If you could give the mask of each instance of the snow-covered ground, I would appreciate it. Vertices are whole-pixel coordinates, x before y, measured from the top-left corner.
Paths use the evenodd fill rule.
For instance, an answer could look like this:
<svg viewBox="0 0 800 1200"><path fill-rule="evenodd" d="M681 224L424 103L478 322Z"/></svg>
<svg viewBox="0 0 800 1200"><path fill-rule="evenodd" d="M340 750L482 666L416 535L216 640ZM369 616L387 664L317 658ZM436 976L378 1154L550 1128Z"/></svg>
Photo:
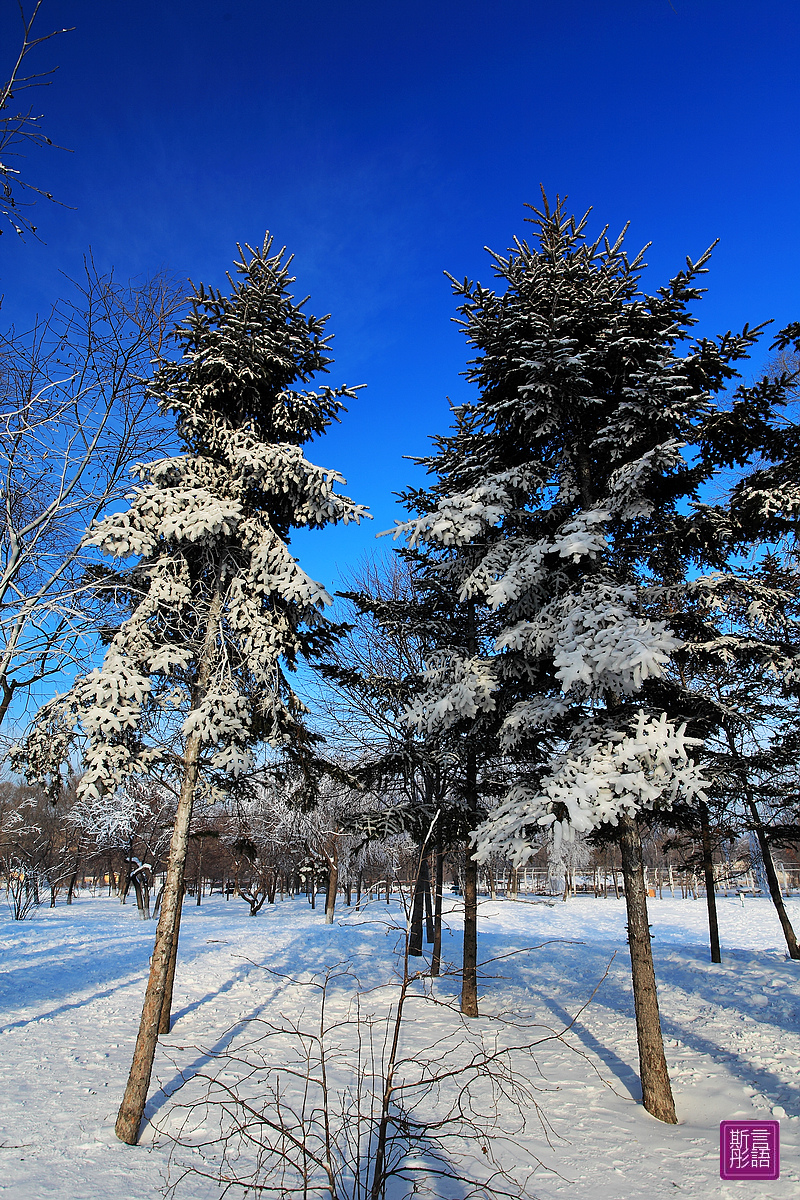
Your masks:
<svg viewBox="0 0 800 1200"><path fill-rule="evenodd" d="M653 1120L637 1101L636 1047L623 902L583 897L550 905L532 900L484 902L480 910L481 958L496 958L481 986L483 1015L472 1027L492 1030L491 1015L500 1011L561 1029L590 997L616 951L604 982L562 1041L545 1041L536 1053L536 1098L554 1133L549 1146L535 1120L517 1143L544 1163L527 1195L547 1200L655 1200L678 1196L787 1200L800 1194L800 963L786 960L779 925L768 900L719 899L723 965L708 961L704 902L672 899L650 900L663 1023L680 1124L673 1128ZM73 906L39 910L23 924L1 916L0 1194L19 1200L122 1200L156 1198L165 1184L170 1144L148 1124L137 1148L120 1145L112 1132L136 1033L154 926L137 920L136 909L107 898L83 896ZM391 977L402 909L377 903L359 915L345 910L332 928L301 898L277 904L252 920L244 903L215 898L185 908L173 1031L159 1049L146 1115L167 1130L176 1106L191 1093L193 1072L209 1062L202 1050L234 1048L246 1017L297 1011L292 983L263 970L264 965L298 976L351 957L368 985ZM772 1117L781 1120L782 1168L778 1182L721 1183L718 1170L718 1129L721 1119ZM448 1009L413 1008L404 1037L409 1048L458 1029L457 1015ZM452 900L444 957L458 959L459 916ZM189 1200L219 1195L219 1189L194 1180L181 1194ZM445 977L436 985L438 996L454 998L457 980ZM442 1184L443 1200L458 1200L458 1185ZM800 901L789 901L790 915L800 927Z"/></svg>

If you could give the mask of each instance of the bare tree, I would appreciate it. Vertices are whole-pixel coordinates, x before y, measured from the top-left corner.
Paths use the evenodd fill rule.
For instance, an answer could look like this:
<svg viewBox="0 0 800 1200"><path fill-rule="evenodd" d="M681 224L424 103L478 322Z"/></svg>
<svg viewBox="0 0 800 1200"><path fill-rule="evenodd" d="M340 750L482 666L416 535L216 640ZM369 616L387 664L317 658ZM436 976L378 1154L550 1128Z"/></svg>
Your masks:
<svg viewBox="0 0 800 1200"><path fill-rule="evenodd" d="M419 840L434 814L448 809L450 818L438 822L435 846L436 913L432 938L434 948L440 944L442 867L445 848L462 837L456 779L459 757L446 739L414 730L406 719L406 709L425 671L434 631L443 618L418 590L410 557L395 553L366 561L350 575L341 597L347 602L345 633L332 646L320 670L323 681L318 706L327 718L326 736L347 756L363 790L363 800L354 806L346 825L372 840L403 832ZM430 888L427 865L413 900L414 928L411 954L421 953L423 901ZM434 949L434 973L438 972L438 951Z"/></svg>
<svg viewBox="0 0 800 1200"><path fill-rule="evenodd" d="M35 685L69 667L81 666L95 645L87 568L97 561L96 551L81 547L86 529L97 516L115 505L130 488L132 464L166 446L165 426L147 392L144 380L151 372L151 360L160 358L182 301L183 287L162 274L140 283L119 284L111 274L101 274L90 258L73 300L59 301L47 318L23 334L12 329L0 337L0 704L0 727L16 697L27 696Z"/></svg>
<svg viewBox="0 0 800 1200"><path fill-rule="evenodd" d="M33 36L33 28L43 1L37 0L29 17L21 1L18 5L22 28L22 36L19 50L8 79L0 88L0 186L2 190L0 214L21 238L26 231L36 235L37 228L21 210L35 204L36 197L54 198L50 192L34 186L24 179L20 170L9 165L9 160L22 158L19 146L53 146L52 140L44 134L40 125L41 116L30 105L13 103L21 92L26 95L33 88L48 86L56 68L41 72L27 73L27 57L36 47L58 35L72 29L57 29L41 36ZM32 195L32 199L21 200L21 195Z"/></svg>
<svg viewBox="0 0 800 1200"><path fill-rule="evenodd" d="M175 794L169 788L161 785L151 776L132 778L124 789L120 789L112 796L93 801L81 796L67 814L69 823L80 832L86 845L87 857L96 860L116 861L119 866L119 900L124 905L132 887L135 895L140 918L150 919L150 895L156 875L162 868L168 850L175 809Z"/></svg>
<svg viewBox="0 0 800 1200"><path fill-rule="evenodd" d="M70 904L86 845L69 816L75 797L74 780L72 786L63 788L56 804L41 788L3 784L0 805L0 871L5 880L8 903L15 920L23 919L48 896L50 907L55 907L58 894L66 890Z"/></svg>

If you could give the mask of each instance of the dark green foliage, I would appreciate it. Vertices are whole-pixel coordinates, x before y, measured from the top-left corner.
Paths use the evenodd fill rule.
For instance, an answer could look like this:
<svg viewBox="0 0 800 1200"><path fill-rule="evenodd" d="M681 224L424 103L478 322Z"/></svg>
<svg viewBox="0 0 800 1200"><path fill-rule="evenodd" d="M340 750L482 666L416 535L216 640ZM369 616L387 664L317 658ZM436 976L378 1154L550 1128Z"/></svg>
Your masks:
<svg viewBox="0 0 800 1200"><path fill-rule="evenodd" d="M296 304L289 290L295 279L288 274L291 258L285 259L285 249L271 255L272 238L268 236L260 250L239 247L240 258L235 264L236 278L230 277L231 295L199 285L191 298L191 313L175 335L184 355L176 362L163 365L152 386L164 407L177 413L180 433L195 452L207 447L206 417L213 415L223 418L231 427L250 427L260 441L299 445L322 433L343 408L341 398L354 395L353 389L326 387L311 392L301 387L331 364L329 337L323 336L328 316L318 318L303 311L307 299Z"/></svg>

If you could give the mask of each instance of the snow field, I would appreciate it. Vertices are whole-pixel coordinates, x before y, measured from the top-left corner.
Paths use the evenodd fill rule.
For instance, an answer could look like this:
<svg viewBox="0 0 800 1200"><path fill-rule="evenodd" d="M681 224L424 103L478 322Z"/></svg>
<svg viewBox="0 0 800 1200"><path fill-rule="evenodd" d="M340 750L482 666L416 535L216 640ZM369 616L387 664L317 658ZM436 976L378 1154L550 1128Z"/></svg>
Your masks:
<svg viewBox="0 0 800 1200"><path fill-rule="evenodd" d="M486 963L481 991L483 1017L469 1026L491 1038L497 1028L492 1015L502 1013L544 1035L563 1029L600 987L561 1040L543 1040L527 1081L552 1131L549 1144L533 1112L525 1135L494 1150L511 1167L528 1152L543 1161L530 1200L656 1200L677 1196L787 1200L800 1192L800 964L785 959L779 924L768 899L719 899L722 966L708 962L704 901L650 900L660 1004L679 1121L677 1128L659 1124L641 1108L623 901L587 898L547 904L534 898L481 903L479 957ZM400 904L374 903L360 915L342 908L332 928L301 898L277 904L251 919L244 904L216 897L184 910L173 1030L158 1050L141 1144L133 1149L119 1143L112 1132L136 1033L155 926L112 899L83 897L70 907L40 909L24 924L2 915L0 997L0 1194L16 1200L126 1200L159 1196L167 1178L170 1146L162 1131L176 1128L196 1072L209 1070L208 1051L234 1050L255 1028L247 1018L296 1017L307 1002L306 993L263 967L298 978L350 958L367 988L391 979L402 916ZM721 1183L718 1172L718 1123L732 1117L781 1119L782 1178L770 1183ZM404 1034L404 1052L423 1058L433 1045L453 1047L461 1025L452 1009L413 1002ZM449 902L442 955L459 962L459 915L455 900ZM219 1195L219 1188L196 1179L179 1194L197 1200ZM447 976L434 985L441 999L456 999L459 982ZM441 1200L460 1200L464 1190L445 1184ZM789 901L790 916L800 924L800 902Z"/></svg>

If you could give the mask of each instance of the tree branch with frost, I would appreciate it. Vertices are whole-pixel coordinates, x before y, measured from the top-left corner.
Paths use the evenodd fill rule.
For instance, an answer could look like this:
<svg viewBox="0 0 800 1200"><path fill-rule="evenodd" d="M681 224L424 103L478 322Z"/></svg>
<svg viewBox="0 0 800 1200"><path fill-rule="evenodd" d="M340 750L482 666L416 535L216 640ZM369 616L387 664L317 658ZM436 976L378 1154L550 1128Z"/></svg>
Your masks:
<svg viewBox="0 0 800 1200"><path fill-rule="evenodd" d="M418 732L431 732L446 729L464 720L473 718L479 713L493 712L496 706L493 694L497 687L497 681L491 661L477 656L466 656L454 650L443 650L430 656L429 664L423 674L423 685L418 697L404 710L404 721Z"/></svg>
<svg viewBox="0 0 800 1200"><path fill-rule="evenodd" d="M641 810L668 809L679 799L688 803L706 800L703 788L709 785L700 768L689 755L691 747L702 743L687 736L685 724L678 727L663 714L656 720L640 710L625 731L604 729L589 722L575 731L568 746L556 753L534 784L517 781L473 837L478 862L485 862L491 853L500 850L510 855L515 865L521 867L540 846L543 833L552 831L556 850L563 838L568 840L606 824L616 826L621 815L633 816Z"/></svg>

